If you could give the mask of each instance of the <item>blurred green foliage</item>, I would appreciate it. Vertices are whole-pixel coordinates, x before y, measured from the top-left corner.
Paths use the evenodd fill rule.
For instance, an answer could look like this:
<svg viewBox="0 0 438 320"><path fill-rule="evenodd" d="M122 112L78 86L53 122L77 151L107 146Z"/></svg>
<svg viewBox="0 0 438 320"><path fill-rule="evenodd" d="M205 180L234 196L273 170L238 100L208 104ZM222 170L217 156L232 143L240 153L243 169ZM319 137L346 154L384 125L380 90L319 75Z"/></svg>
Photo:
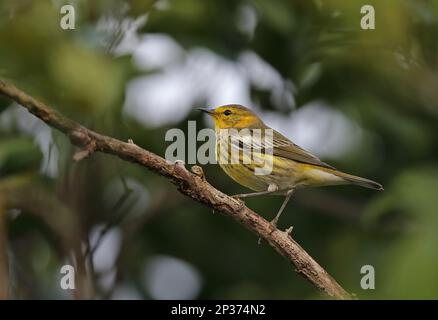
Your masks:
<svg viewBox="0 0 438 320"><path fill-rule="evenodd" d="M62 30L59 25L61 1L23 1L0 2L0 76L87 126L125 141L131 137L138 145L161 155L165 154L164 134L171 127L187 128L187 120L197 120L199 129L204 117L189 110L181 122L149 127L124 111L127 84L139 76L149 79L167 70L140 68L134 62L132 50L120 53L115 50L128 31L123 26L144 17L146 22L135 31L140 40L143 35L166 34L181 46L186 54L179 63L183 64L192 50L202 48L238 65L243 52L254 52L281 76L280 98L273 100L273 91L251 81L248 89L254 104L285 118L314 101L324 101L363 129L361 142L341 158L335 158L330 162L341 169L372 178L383 183L386 191L379 193L352 187L342 187L299 191L280 223L282 227L294 224L294 238L349 291L361 298L438 298L438 220L436 195L438 188L438 42L438 2L432 1L398 0L340 1L232 0L220 1L174 0L76 1L76 30ZM140 298L156 298L144 280L145 265L156 255L172 256L187 262L196 269L202 280L201 290L193 298L321 298L315 289L293 272L293 268L265 244L257 245L257 238L237 224L181 196L169 182L137 166L100 154L76 164L70 159L73 151L67 139L58 133L44 131L44 125L29 125L26 115L1 97L0 104L0 182L11 177L31 172L33 183L76 215L85 234L121 215L121 248L112 270L117 273L110 289L98 283L109 271L96 270L98 297L110 298L120 286L132 288ZM59 271L65 257L44 225L27 216L35 213L22 210L8 214L12 291L13 298L61 298L67 295L57 287ZM209 182L229 194L244 191L213 165L204 166ZM283 199L272 198L248 199L247 205L269 218ZM376 14L376 30L360 29L360 8L365 4L373 4ZM360 267L367 264L376 267L376 290L361 290ZM193 103L193 107L205 104L209 98L201 91ZM155 113L163 112L157 105Z"/></svg>

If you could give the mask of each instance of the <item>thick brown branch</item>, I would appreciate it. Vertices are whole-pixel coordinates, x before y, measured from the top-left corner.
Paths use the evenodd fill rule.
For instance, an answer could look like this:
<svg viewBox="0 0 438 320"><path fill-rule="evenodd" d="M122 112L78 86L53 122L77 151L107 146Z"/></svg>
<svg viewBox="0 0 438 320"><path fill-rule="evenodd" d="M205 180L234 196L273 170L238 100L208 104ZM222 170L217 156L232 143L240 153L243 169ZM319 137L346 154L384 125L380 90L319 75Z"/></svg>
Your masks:
<svg viewBox="0 0 438 320"><path fill-rule="evenodd" d="M163 158L157 155L139 147L132 143L128 143L94 132L67 118L45 104L36 100L12 85L0 80L0 92L24 107L30 112L51 126L66 134L74 145L79 146L84 152L78 154L79 159L87 156L94 151L98 151L116 156L127 161L139 164L171 180L177 187L180 192L196 201L204 204L223 214L231 217L266 241L280 254L295 266L295 270L323 292L334 298L341 299L351 299L350 294L343 289L300 245L293 240L288 232L277 229L273 230L269 222L247 207L241 202L217 190L206 181L200 168L195 166L190 173L182 164L170 163Z"/></svg>

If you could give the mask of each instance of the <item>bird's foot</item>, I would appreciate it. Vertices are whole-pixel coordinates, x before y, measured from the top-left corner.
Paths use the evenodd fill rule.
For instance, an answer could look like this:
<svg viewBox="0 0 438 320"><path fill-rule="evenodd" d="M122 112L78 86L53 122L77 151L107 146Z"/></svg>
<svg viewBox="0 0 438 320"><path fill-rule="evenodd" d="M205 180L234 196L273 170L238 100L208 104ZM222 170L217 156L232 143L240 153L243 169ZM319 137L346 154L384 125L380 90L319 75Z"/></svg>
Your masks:
<svg viewBox="0 0 438 320"><path fill-rule="evenodd" d="M241 198L243 198L241 194L237 194L235 195L230 196L232 197L232 198L237 200L242 203L245 203L243 199Z"/></svg>
<svg viewBox="0 0 438 320"><path fill-rule="evenodd" d="M272 234L276 229L277 231L277 227L278 219L277 217L273 219L269 222L270 226L270 234Z"/></svg>
<svg viewBox="0 0 438 320"><path fill-rule="evenodd" d="M242 208L245 206L245 202L238 196L240 195L231 195L233 196L229 196L234 199L239 203L241 209Z"/></svg>

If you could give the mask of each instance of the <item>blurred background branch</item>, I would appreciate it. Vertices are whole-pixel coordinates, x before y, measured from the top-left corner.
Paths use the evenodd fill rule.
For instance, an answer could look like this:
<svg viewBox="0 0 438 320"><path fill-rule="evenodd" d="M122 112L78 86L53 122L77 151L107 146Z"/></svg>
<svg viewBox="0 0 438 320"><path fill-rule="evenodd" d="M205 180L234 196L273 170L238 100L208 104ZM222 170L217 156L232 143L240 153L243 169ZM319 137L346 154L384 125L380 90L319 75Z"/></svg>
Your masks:
<svg viewBox="0 0 438 320"><path fill-rule="evenodd" d="M74 297L80 299L88 299L93 297L93 284L92 275L87 273L86 261L82 251L82 241L83 237L77 215L66 207L58 200L45 191L43 185L36 185L30 176L18 176L0 180L0 200L4 209L20 209L29 213L45 223L50 229L52 233L52 237L57 240L54 243L56 250L61 257L68 260L75 267L76 273L75 277L76 281L77 290L73 291ZM3 243L4 245L3 255L7 258L6 235L6 228L0 234L4 239ZM6 288L11 281L9 278L4 284ZM6 259L1 261L7 262L9 260ZM4 214L2 217L7 218ZM73 258L70 258L70 253ZM4 228L4 221L2 225Z"/></svg>

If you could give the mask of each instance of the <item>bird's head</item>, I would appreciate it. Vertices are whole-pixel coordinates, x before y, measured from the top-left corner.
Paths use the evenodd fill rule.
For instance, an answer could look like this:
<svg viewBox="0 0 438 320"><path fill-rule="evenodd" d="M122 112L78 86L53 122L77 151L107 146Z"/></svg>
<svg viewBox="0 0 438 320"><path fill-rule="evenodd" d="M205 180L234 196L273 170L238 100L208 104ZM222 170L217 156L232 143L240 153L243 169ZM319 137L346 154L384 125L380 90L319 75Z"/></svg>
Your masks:
<svg viewBox="0 0 438 320"><path fill-rule="evenodd" d="M214 119L215 128L219 129L236 128L240 129L243 128L263 128L265 125L256 114L249 109L243 106L242 105L231 105L226 105L222 106L212 109L204 109L200 108L199 110L208 114Z"/></svg>

